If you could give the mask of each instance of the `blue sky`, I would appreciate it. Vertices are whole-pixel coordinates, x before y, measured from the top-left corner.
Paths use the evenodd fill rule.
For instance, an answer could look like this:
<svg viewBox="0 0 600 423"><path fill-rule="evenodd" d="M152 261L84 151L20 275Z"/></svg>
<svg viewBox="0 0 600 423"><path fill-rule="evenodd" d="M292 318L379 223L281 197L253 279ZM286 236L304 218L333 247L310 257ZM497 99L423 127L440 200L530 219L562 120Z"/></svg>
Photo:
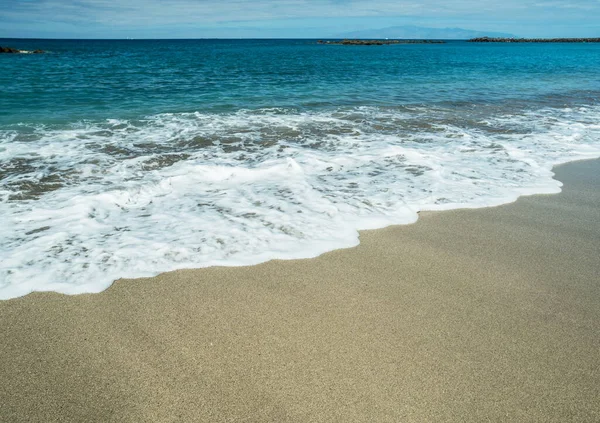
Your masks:
<svg viewBox="0 0 600 423"><path fill-rule="evenodd" d="M239 0L2 0L0 10L0 37L81 38L236 38L271 37L310 38L327 37L347 31L405 25L413 25L439 28L456 27L476 30L512 33L522 37L558 37L562 36L585 37L600 37L600 0L421 0Z"/></svg>

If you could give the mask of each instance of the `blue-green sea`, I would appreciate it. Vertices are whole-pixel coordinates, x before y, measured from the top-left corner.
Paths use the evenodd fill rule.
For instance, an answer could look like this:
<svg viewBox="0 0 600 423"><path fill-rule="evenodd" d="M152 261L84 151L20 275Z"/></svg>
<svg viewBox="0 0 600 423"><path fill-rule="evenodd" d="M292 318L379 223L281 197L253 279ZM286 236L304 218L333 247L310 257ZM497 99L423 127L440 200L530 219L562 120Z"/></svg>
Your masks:
<svg viewBox="0 0 600 423"><path fill-rule="evenodd" d="M117 278L146 276L180 268L253 264L276 258L312 257L329 250L357 245L359 230L415 222L419 211L492 206L513 201L521 195L559 192L561 183L551 178L554 164L600 156L600 44L480 44L454 40L443 44L405 44L382 46L319 45L312 40L0 40L0 44L25 50L44 49L44 54L0 54L0 300L46 290L71 294L104 290Z"/></svg>

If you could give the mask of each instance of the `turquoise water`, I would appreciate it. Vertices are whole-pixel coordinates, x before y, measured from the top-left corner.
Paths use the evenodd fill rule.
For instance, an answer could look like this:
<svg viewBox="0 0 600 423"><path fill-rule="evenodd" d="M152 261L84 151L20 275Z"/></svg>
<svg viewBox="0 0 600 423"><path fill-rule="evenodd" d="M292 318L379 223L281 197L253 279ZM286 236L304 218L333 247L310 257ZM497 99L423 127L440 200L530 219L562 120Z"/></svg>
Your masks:
<svg viewBox="0 0 600 423"><path fill-rule="evenodd" d="M309 257L358 243L358 230L414 222L420 210L491 206L515 200L519 195L560 190L560 183L551 179L553 164L600 155L600 44L476 44L459 41L431 45L343 46L317 45L315 40L199 40L153 41L0 40L0 44L28 50L43 48L47 55L0 55L0 230L0 299L21 296L37 289L69 293L96 292L106 288L115 278L143 276L183 267L253 264L273 258Z"/></svg>
<svg viewBox="0 0 600 423"><path fill-rule="evenodd" d="M600 44L558 44L488 45L459 42L437 45L406 45L359 47L317 45L314 41L191 40L185 41L4 41L2 43L25 49L42 48L52 53L42 56L1 57L0 82L4 92L0 107L2 124L24 122L43 123L47 122L68 123L76 119L135 118L154 113L207 111L224 112L265 107L290 107L304 109L317 109L340 106L389 106L459 102L484 103L507 99L536 100L545 95L586 95L596 99L600 85Z"/></svg>

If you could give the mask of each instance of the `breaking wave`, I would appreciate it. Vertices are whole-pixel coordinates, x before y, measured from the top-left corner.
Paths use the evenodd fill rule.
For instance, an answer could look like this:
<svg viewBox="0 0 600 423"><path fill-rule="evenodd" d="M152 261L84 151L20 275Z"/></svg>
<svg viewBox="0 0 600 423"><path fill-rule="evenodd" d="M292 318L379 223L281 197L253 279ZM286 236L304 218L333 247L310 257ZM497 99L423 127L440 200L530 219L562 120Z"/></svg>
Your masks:
<svg viewBox="0 0 600 423"><path fill-rule="evenodd" d="M330 250L357 245L359 230L416 222L419 211L493 206L513 201L521 195L559 192L561 183L553 179L552 166L563 162L600 156L600 106L585 106L528 110L434 107L359 107L313 112L290 109L243 110L227 114L182 113L153 115L143 119L81 122L66 126L19 125L0 131L0 213L4 222L0 228L0 300L20 296L36 291L55 291L68 294L104 291L115 279L148 276L179 268L246 265L270 260L313 257Z"/></svg>

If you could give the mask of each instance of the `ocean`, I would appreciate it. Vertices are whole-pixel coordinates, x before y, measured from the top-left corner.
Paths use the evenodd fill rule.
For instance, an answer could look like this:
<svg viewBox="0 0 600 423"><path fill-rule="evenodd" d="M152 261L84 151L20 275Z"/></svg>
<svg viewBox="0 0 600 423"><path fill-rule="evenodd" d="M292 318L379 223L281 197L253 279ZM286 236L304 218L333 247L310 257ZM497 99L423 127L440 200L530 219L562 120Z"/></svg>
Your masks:
<svg viewBox="0 0 600 423"><path fill-rule="evenodd" d="M358 245L360 230L416 222L419 211L494 206L514 201L521 195L560 192L561 183L552 178L554 164L600 156L600 44L480 44L464 42L378 46L317 45L316 40L0 40L0 45L29 50L42 48L47 54L0 55L0 299L18 297L34 291L53 291L69 294L100 292L118 278L142 277L182 268L248 265L270 260L314 257L327 251Z"/></svg>

